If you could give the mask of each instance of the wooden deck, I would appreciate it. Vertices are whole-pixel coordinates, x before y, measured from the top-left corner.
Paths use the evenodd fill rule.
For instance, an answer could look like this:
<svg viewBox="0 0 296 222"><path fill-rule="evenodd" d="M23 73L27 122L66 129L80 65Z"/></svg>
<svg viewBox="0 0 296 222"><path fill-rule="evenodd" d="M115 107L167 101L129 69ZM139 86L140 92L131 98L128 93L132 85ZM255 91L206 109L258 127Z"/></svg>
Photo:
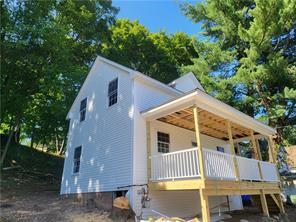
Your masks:
<svg viewBox="0 0 296 222"><path fill-rule="evenodd" d="M160 121L190 130L195 131L196 140L198 149L194 148L176 152L151 156L151 147L150 122L147 120L147 155L149 186L149 190L169 191L172 190L195 190L199 192L202 215L203 222L210 222L209 197L214 196L241 195L258 195L264 215L269 216L268 204L266 197L271 197L279 208L280 212L284 212L283 204L280 196L280 178L275 164L274 145L272 138L272 133L274 130L267 129L268 133L264 134L266 130L262 130L262 124L258 123L255 128L249 128L224 118L217 112L213 115L214 108L206 110L201 108L196 105L190 107L184 102L183 107L179 104L178 110L174 106L171 111L168 108L170 104L165 105L161 108L156 109L154 115L150 120L156 119ZM201 137L202 134L227 141L230 146L230 153L228 154L211 150L204 148ZM235 150L234 140L243 138L247 136L252 144L253 159L245 158L237 155ZM269 162L262 161L260 149L256 140L255 135L259 134L256 129L261 132L268 142L269 148Z"/></svg>
<svg viewBox="0 0 296 222"><path fill-rule="evenodd" d="M196 190L203 189L207 195L212 196L238 195L260 195L260 190L264 189L266 194L279 194L280 190L279 183L273 182L263 182L241 181L230 181L208 180L204 181L200 179L187 179L183 180L168 181L154 182L149 182L149 190L167 191L178 190Z"/></svg>

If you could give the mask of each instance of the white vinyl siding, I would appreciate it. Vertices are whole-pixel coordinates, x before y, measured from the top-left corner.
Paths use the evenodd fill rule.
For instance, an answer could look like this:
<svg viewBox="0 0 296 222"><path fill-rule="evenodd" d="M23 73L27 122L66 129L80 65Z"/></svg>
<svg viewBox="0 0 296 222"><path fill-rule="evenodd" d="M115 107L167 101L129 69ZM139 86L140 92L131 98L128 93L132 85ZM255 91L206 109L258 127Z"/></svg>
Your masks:
<svg viewBox="0 0 296 222"><path fill-rule="evenodd" d="M76 100L77 102L73 104L73 112L69 114L71 119L68 136L67 147L67 151L65 157L64 169L61 187L61 194L89 192L96 192L113 191L118 190L118 187L132 184L132 114L131 110L132 104L132 95L131 91L132 85L132 81L128 73L100 61L96 60L95 64L92 68L89 75ZM108 96L108 83L116 78L118 78L118 103L110 107L106 104ZM81 144L83 148L83 153L80 164L80 174L73 174L73 162L74 148L80 146ZM87 105L87 114L84 124L79 124L80 120L80 115L77 111L80 107L80 101L87 97L88 98Z"/></svg>

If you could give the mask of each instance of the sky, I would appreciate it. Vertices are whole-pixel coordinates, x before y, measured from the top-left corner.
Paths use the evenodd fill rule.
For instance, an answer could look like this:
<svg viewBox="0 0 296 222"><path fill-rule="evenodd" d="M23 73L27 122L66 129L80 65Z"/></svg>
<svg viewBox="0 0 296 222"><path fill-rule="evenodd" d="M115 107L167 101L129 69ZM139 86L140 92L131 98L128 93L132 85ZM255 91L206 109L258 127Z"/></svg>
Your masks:
<svg viewBox="0 0 296 222"><path fill-rule="evenodd" d="M151 32L155 32L163 30L169 33L173 33L181 31L186 33L189 35L197 35L201 31L199 25L194 23L188 18L183 15L180 8L180 4L185 3L185 0L113 0L113 5L120 8L117 18L127 18L131 20L139 20L139 23L147 27ZM194 4L198 0L190 0L189 3Z"/></svg>

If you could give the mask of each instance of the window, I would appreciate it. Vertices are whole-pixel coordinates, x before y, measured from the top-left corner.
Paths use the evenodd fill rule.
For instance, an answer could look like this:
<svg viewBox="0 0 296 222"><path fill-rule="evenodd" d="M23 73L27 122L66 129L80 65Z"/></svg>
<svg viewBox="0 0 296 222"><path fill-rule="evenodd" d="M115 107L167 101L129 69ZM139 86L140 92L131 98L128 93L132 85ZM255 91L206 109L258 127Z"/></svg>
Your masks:
<svg viewBox="0 0 296 222"><path fill-rule="evenodd" d="M192 147L197 147L197 142L193 141L192 142Z"/></svg>
<svg viewBox="0 0 296 222"><path fill-rule="evenodd" d="M109 83L108 90L108 101L109 107L117 103L118 87L118 78L117 78L113 80Z"/></svg>
<svg viewBox="0 0 296 222"><path fill-rule="evenodd" d="M82 100L80 106L80 122L84 121L86 116L87 99L88 98L86 98Z"/></svg>
<svg viewBox="0 0 296 222"><path fill-rule="evenodd" d="M169 151L170 141L169 134L161 132L157 132L157 136L158 148L158 152L163 153L168 153Z"/></svg>
<svg viewBox="0 0 296 222"><path fill-rule="evenodd" d="M223 152L225 152L224 147L217 146L216 149L217 147L217 151L225 153Z"/></svg>
<svg viewBox="0 0 296 222"><path fill-rule="evenodd" d="M74 151L74 154L73 167L74 165L73 169L73 173L78 173L80 168L80 164L81 152L82 147L80 146L78 147L76 147Z"/></svg>

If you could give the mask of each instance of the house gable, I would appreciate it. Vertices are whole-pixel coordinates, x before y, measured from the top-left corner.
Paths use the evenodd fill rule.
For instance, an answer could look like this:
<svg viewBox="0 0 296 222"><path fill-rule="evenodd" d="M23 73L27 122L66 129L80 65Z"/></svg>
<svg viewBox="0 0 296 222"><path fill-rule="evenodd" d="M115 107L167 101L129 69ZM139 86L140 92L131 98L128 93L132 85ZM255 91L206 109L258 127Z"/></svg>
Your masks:
<svg viewBox="0 0 296 222"><path fill-rule="evenodd" d="M184 93L186 93L192 91L196 89L201 89L199 90L205 91L201 84L200 83L192 72L190 72L186 74L168 84L170 86Z"/></svg>
<svg viewBox="0 0 296 222"><path fill-rule="evenodd" d="M94 64L75 100L68 115L70 121L62 182L61 187L61 194L96 192L113 191L118 190L118 187L132 184L132 142L133 138L132 131L133 127L132 104L132 81L129 71L120 67L107 63L100 59L96 59ZM109 107L108 98L108 84L115 79L118 79L118 89L117 102ZM81 146L81 155L80 168L78 173L73 173L73 161L75 148ZM80 122L80 103L87 97L86 111L84 120Z"/></svg>

